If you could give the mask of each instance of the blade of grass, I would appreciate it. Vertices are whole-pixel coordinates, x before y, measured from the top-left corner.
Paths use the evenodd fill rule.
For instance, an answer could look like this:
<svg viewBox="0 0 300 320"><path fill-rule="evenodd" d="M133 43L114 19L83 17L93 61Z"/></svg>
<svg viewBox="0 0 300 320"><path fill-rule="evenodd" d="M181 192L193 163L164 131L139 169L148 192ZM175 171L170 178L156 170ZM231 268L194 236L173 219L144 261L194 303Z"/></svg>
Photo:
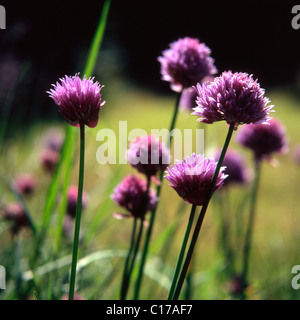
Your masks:
<svg viewBox="0 0 300 320"><path fill-rule="evenodd" d="M59 187L59 180L61 171L68 147L72 140L72 137L74 140L73 131L69 127L74 128L69 125L67 128L66 137L61 150L60 159L54 171L47 193L44 210L42 216L41 226L35 244L32 261L31 262L31 268L35 268L37 260L39 256L42 245L47 233L50 220L52 214L54 210L56 204Z"/></svg>
<svg viewBox="0 0 300 320"><path fill-rule="evenodd" d="M113 190L120 178L121 168L119 165L118 169L114 173L112 178L109 182L109 184L103 196L103 200L101 205L99 209L95 215L94 218L90 224L90 226L86 233L84 240L87 245L93 238L97 232L100 223L104 215L108 210L108 209L111 205L112 202L110 196Z"/></svg>
<svg viewBox="0 0 300 320"><path fill-rule="evenodd" d="M87 78L91 76L93 72L94 68L96 64L99 52L102 42L107 22L108 15L111 2L111 0L106 0L104 4L98 26L96 30L92 44L90 48L86 65L84 72Z"/></svg>
<svg viewBox="0 0 300 320"><path fill-rule="evenodd" d="M67 205L67 194L71 175L71 171L72 165L73 154L72 150L74 150L74 139L67 137L67 143L65 153L65 161L66 163L65 174L62 191L62 196L61 201L58 212L58 219L57 223L55 240L54 249L56 254L59 252L62 234L63 228L64 218L66 213ZM68 134L72 134L73 135L70 130L68 130Z"/></svg>

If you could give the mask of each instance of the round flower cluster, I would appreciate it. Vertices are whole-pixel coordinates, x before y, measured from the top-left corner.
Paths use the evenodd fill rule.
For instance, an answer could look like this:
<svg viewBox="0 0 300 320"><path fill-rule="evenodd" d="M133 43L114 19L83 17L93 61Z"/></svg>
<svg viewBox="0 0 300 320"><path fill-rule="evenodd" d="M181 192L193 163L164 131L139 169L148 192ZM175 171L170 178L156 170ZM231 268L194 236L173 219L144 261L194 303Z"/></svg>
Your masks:
<svg viewBox="0 0 300 320"><path fill-rule="evenodd" d="M193 115L201 116L198 121L206 123L212 123L218 121L224 120L229 124L234 123L234 127L236 130L239 124L261 123L265 123L271 118L267 116L274 106L268 106L270 100L264 96L264 90L260 88L259 83L246 73L233 73L229 71L227 72L223 72L221 76L217 77L211 82L206 82L201 85L199 83L196 87L197 93L198 95L196 101L197 105L194 109Z"/></svg>
<svg viewBox="0 0 300 320"><path fill-rule="evenodd" d="M105 102L102 102L100 93L103 86L100 86L98 82L93 83L94 78L87 79L85 75L83 79L80 79L79 74L77 74L72 77L65 76L65 78L60 79L62 83L57 83L53 85L54 89L50 89L48 92L50 96L58 106L60 112L69 124L75 127L79 127L81 124L93 128L97 126L99 111Z"/></svg>
<svg viewBox="0 0 300 320"><path fill-rule="evenodd" d="M161 65L161 74L163 80L170 82L172 90L179 92L186 88L191 87L201 81L206 77L217 73L217 69L214 65L214 60L210 57L211 51L204 43L200 43L198 39L186 37L171 43L169 49L166 49L158 59Z"/></svg>
<svg viewBox="0 0 300 320"><path fill-rule="evenodd" d="M167 168L167 174L165 177L170 183L170 185L178 194L181 197L188 203L195 205L202 206L208 194L210 186L217 164L217 162L212 158L206 158L202 155L196 155L195 153L190 156L188 156L182 161L177 160L177 163ZM213 192L222 186L227 176L223 172L226 167L221 167Z"/></svg>
<svg viewBox="0 0 300 320"><path fill-rule="evenodd" d="M228 149L222 163L222 165L226 167L224 173L228 175L228 176L224 181L224 187L233 184L246 184L249 180L249 172L246 167L245 162L245 160L241 154L235 150L231 149ZM218 151L215 155L215 159L218 160L220 156L221 151Z"/></svg>
<svg viewBox="0 0 300 320"><path fill-rule="evenodd" d="M144 174L148 177L154 176L160 171L164 171L170 163L170 154L168 149L160 142L159 138L152 135L147 135L138 137L135 141L131 142L129 148L127 152L127 158L129 163L140 172Z"/></svg>
<svg viewBox="0 0 300 320"><path fill-rule="evenodd" d="M155 192L150 189L147 196L147 185L145 181L138 177L134 175L127 175L124 179L115 189L111 197L118 205L125 208L130 214L118 214L114 216L119 218L131 216L142 219L147 212L153 210L157 202L157 198Z"/></svg>
<svg viewBox="0 0 300 320"><path fill-rule="evenodd" d="M282 154L288 151L288 144L285 129L281 123L277 119L273 118L269 121L269 125L252 125L252 124L245 126L240 130L236 136L237 142L243 146L249 149L253 152L255 159L259 161L263 159L270 160L271 153L278 153Z"/></svg>

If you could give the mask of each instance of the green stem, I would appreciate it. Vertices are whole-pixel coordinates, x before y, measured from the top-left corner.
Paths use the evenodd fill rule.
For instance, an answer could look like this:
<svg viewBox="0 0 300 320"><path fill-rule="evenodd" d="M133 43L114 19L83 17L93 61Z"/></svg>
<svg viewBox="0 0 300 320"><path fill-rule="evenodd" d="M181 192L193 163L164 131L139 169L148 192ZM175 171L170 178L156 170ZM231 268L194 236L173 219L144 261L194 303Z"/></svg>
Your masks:
<svg viewBox="0 0 300 320"><path fill-rule="evenodd" d="M71 269L70 283L69 294L69 300L73 300L74 294L75 285L76 277L76 271L77 261L79 242L80 226L82 206L83 183L84 181L84 162L85 140L85 129L84 124L80 124L80 153L79 174L78 187L77 204L76 208L75 227L74 236L73 249Z"/></svg>
<svg viewBox="0 0 300 320"><path fill-rule="evenodd" d="M255 160L255 178L253 184L251 195L251 200L249 218L245 238L245 243L243 251L243 260L241 278L242 291L241 294L241 299L245 299L245 289L247 285L247 279L249 263L249 259L251 246L252 238L254 223L256 203L258 189L260 177L261 167L261 161L259 160Z"/></svg>
<svg viewBox="0 0 300 320"><path fill-rule="evenodd" d="M229 235L231 233L230 228L230 221L228 221L228 215L229 217L231 212L230 207L230 201L228 192L227 188L223 188L225 189L215 195L219 204L219 208L220 232L220 238L219 236L220 247L224 256L224 261L228 275L231 277L234 273L234 257L233 250L232 246L230 242Z"/></svg>
<svg viewBox="0 0 300 320"><path fill-rule="evenodd" d="M127 295L131 277L135 262L136 258L139 248L141 241L143 230L144 222L144 218L138 220L140 220L140 226L137 238L135 242L135 244L131 261L127 274L125 280L125 284L122 293L122 300L125 300Z"/></svg>
<svg viewBox="0 0 300 320"><path fill-rule="evenodd" d="M231 123L229 127L228 133L217 164L206 198L199 215L190 244L185 260L178 282L174 293L173 300L177 300L180 294L188 269L193 253L199 233L204 219L204 217L214 190L215 185L220 171L221 166L230 142L234 128L234 123Z"/></svg>
<svg viewBox="0 0 300 320"><path fill-rule="evenodd" d="M187 244L191 229L195 214L196 208L197 207L196 205L192 205L191 211L189 219L184 237L181 248L177 263L174 274L168 298L168 300L171 300L173 296L178 277L179 273L182 263Z"/></svg>
<svg viewBox="0 0 300 320"><path fill-rule="evenodd" d="M179 107L179 103L182 95L182 91L181 91L177 94L176 99L175 106L173 115L169 129L169 133L167 142L166 144L169 150L171 150L172 140L173 137L172 132L175 127L175 125L178 113Z"/></svg>
<svg viewBox="0 0 300 320"><path fill-rule="evenodd" d="M128 279L128 270L131 254L132 256L132 251L134 247L135 240L135 236L137 223L137 218L134 218L132 231L130 247L128 251L127 257L125 263L122 282L121 288L120 299L123 300L125 299L129 282Z"/></svg>
<svg viewBox="0 0 300 320"><path fill-rule="evenodd" d="M140 287L141 287L142 280L144 269L145 264L148 253L153 227L158 206L158 201L151 213L149 224L143 249L137 281L135 289L134 299L137 300L139 296ZM178 113L180 99L182 94L182 91L177 94L175 106L174 111L169 130L169 133L168 138L166 144L169 150L171 149L172 137L171 133L174 129ZM159 179L159 183L157 186L156 191L156 195L158 199L159 199L163 181L164 172L162 171L160 174Z"/></svg>
<svg viewBox="0 0 300 320"><path fill-rule="evenodd" d="M143 203L143 207L141 211L142 211L140 227L138 235L135 244L131 261L128 271L126 269L126 273L124 285L122 286L121 299L125 300L128 290L130 282L131 275L133 270L136 258L139 248L141 241L143 231L144 223L144 217L147 211L147 209L149 198L149 193L151 181L151 177L147 177L147 185ZM137 220L136 216L134 219Z"/></svg>

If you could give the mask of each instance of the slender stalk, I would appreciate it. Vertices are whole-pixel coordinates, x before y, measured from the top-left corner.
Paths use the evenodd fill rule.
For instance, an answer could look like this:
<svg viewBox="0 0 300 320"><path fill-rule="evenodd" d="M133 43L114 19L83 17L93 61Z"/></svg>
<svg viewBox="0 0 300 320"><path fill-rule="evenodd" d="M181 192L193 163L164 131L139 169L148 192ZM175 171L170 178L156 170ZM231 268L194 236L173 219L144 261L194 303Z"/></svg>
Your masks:
<svg viewBox="0 0 300 320"><path fill-rule="evenodd" d="M140 245L142 237L143 230L144 224L144 217L146 213L149 199L149 193L151 181L151 177L147 177L147 185L145 194L143 202L142 214L142 218L141 219L134 217L135 221L140 220L141 220L138 235L136 241L132 238L130 252L129 250L128 257L128 261L126 261L123 280L121 294L121 299L125 301L128 290L130 282L131 275L133 270L136 258ZM129 266L130 255L132 255L131 262ZM135 235L135 229L134 232L132 236L133 238Z"/></svg>
<svg viewBox="0 0 300 320"><path fill-rule="evenodd" d="M139 230L135 244L133 249L131 262L129 267L129 269L127 265L127 273L125 279L124 287L123 287L121 299L124 300L125 300L128 292L130 281L132 273L137 255L141 241L142 237L144 222L144 218L143 218L138 220L140 220L140 225ZM136 217L135 220L137 219Z"/></svg>
<svg viewBox="0 0 300 320"><path fill-rule="evenodd" d="M234 273L234 251L230 242L229 236L230 232L230 221L228 221L228 215L230 216L231 211L230 208L230 201L228 192L227 187L216 195L219 205L219 209L220 229L220 238L219 236L220 247L224 256L224 262L226 266L226 271L229 276L232 276Z"/></svg>
<svg viewBox="0 0 300 320"><path fill-rule="evenodd" d="M137 255L141 242L142 236L144 225L144 218L140 219L140 226L137 238L136 243L133 254L133 256L130 267L129 272L129 282L133 270Z"/></svg>
<svg viewBox="0 0 300 320"><path fill-rule="evenodd" d="M85 140L85 129L84 124L80 124L80 151L79 174L78 187L77 204L76 208L75 227L74 236L73 249L71 269L70 283L69 294L69 300L73 300L74 294L75 285L76 277L76 271L78 252L79 242L80 226L82 206L83 183L84 181L84 162Z"/></svg>
<svg viewBox="0 0 300 320"><path fill-rule="evenodd" d="M188 269L193 253L199 233L204 219L205 214L207 209L214 190L215 185L219 174L222 163L229 145L232 135L234 128L234 123L231 123L229 127L228 133L217 164L210 186L208 193L199 215L192 237L190 244L184 263L177 285L174 293L173 300L177 300L180 294Z"/></svg>
<svg viewBox="0 0 300 320"><path fill-rule="evenodd" d="M133 223L133 224L130 247L128 251L127 257L125 263L122 281L120 296L120 299L123 300L125 299L128 287L128 282L129 284L128 277L128 271L130 259L131 257L135 242L135 236L137 224L137 218L134 218Z"/></svg>
<svg viewBox="0 0 300 320"><path fill-rule="evenodd" d="M143 249L142 254L138 276L135 290L134 299L138 299L144 270L145 263L149 248L150 242L151 237L154 223L157 209L158 207L158 202L151 213L149 224ZM172 140L173 136L171 134L175 126L176 121L178 113L180 99L182 94L182 91L177 94L174 110L173 116L171 121L169 129L169 133L166 144L169 150L171 149ZM165 172L161 172L159 178L159 183L157 186L156 190L156 194L157 198L159 198L162 186L164 173Z"/></svg>
<svg viewBox="0 0 300 320"><path fill-rule="evenodd" d="M175 125L177 118L179 108L179 104L182 93L182 91L180 91L177 95L175 104L173 116L171 122L169 129L169 133L168 138L166 144L169 150L171 149L172 140L173 136L172 137L172 132L175 127Z"/></svg>
<svg viewBox="0 0 300 320"><path fill-rule="evenodd" d="M253 230L254 224L255 212L257 195L260 177L261 167L261 161L255 159L255 178L253 184L251 195L251 200L249 217L245 238L245 242L243 252L242 266L241 281L242 286L241 299L245 299L245 289L247 285L247 280L249 264L250 251L251 247Z"/></svg>
<svg viewBox="0 0 300 320"><path fill-rule="evenodd" d="M196 205L192 205L191 211L188 222L186 230L182 244L177 263L173 277L170 290L169 293L168 300L171 300L173 296L178 277L179 273L182 263L188 240L193 222L195 214L196 208L197 207Z"/></svg>

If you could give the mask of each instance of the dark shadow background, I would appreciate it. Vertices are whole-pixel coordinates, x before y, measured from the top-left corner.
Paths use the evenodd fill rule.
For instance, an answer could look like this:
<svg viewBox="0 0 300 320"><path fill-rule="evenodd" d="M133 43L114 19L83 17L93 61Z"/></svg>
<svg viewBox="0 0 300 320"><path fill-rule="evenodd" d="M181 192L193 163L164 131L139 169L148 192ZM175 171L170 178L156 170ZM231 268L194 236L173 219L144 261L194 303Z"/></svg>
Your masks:
<svg viewBox="0 0 300 320"><path fill-rule="evenodd" d="M161 93L170 93L169 85L160 80L160 70L157 58L170 42L185 36L197 37L211 48L218 71L230 70L253 73L255 78L259 79L262 87L287 86L295 88L300 72L300 30L294 30L291 25L292 15L291 10L296 1L277 0L229 1L193 1L189 0L179 1L136 1L112 0L108 24L95 75L100 82L105 77L121 77L136 84ZM12 104L22 119L22 124L45 117L55 117L57 113L46 93L52 83L66 74L72 75L83 70L89 47L100 16L103 0L91 0L83 2L63 1L16 1L11 0L0 2L6 9L7 29L0 31L0 89L1 106L16 79L20 79L13 92L17 93Z"/></svg>

